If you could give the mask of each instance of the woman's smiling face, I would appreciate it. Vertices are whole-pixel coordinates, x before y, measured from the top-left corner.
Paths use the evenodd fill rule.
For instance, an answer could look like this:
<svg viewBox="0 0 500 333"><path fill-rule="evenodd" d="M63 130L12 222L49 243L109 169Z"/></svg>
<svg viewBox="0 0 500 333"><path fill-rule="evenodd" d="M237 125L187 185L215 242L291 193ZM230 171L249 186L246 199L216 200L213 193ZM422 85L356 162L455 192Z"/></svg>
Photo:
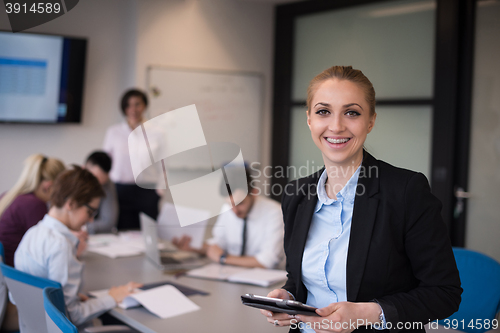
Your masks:
<svg viewBox="0 0 500 333"><path fill-rule="evenodd" d="M371 114L370 106L366 100L364 91L357 84L347 80L329 79L319 84L312 99L311 107L307 114L307 121L313 140L322 153L325 166L332 166L347 167L353 165L358 166L362 159L363 146L367 135L372 129L375 122L376 114Z"/></svg>

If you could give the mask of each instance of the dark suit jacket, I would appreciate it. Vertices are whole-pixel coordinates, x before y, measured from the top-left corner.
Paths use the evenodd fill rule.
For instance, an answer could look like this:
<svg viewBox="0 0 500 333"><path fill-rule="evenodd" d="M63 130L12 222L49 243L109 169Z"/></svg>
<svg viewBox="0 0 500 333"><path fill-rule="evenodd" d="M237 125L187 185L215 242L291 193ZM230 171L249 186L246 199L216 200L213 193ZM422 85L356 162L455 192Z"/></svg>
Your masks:
<svg viewBox="0 0 500 333"><path fill-rule="evenodd" d="M354 205L346 268L347 300L353 302L377 301L383 309L387 322L392 324L392 332L398 332L396 324L400 322L427 322L431 320L446 318L458 310L462 289L447 230L440 213L442 203L431 193L426 177L422 174L388 165L365 152L360 172ZM282 200L285 228L284 246L287 259L288 280L283 288L292 293L298 301L306 302L307 290L301 279L302 257L317 198L316 186L323 169L312 175L287 184Z"/></svg>

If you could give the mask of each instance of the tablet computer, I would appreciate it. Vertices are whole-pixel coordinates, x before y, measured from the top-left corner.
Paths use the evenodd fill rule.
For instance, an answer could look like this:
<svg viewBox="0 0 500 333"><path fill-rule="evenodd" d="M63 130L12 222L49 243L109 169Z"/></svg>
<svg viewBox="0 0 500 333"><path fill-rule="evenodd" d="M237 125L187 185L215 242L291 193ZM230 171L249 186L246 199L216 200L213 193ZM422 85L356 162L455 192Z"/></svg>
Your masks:
<svg viewBox="0 0 500 333"><path fill-rule="evenodd" d="M285 313L289 314L294 315L300 314L310 316L319 316L315 311L317 308L307 305L297 301L280 299L250 294L246 294L241 296L242 304L248 306L271 311L277 313Z"/></svg>

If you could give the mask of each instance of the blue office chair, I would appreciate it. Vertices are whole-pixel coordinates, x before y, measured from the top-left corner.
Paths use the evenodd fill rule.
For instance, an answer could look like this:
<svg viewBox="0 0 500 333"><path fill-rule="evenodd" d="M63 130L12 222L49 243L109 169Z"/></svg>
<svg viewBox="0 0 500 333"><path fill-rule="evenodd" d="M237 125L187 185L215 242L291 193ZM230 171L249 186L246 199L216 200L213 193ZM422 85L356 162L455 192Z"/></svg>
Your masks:
<svg viewBox="0 0 500 333"><path fill-rule="evenodd" d="M453 248L455 258L459 272L463 290L461 303L458 311L447 319L451 321L442 320L438 322L445 326L454 319L458 320L459 325L458 329L470 333L481 333L492 329L491 323L500 310L500 263L485 255L477 252L460 248ZM490 326L484 326L489 321ZM464 320L463 328L461 320ZM479 325L479 320L482 325Z"/></svg>
<svg viewBox="0 0 500 333"><path fill-rule="evenodd" d="M46 287L43 291L43 298L47 328L48 333L78 333L77 328L71 322L64 313L65 309L64 296L62 290L59 288Z"/></svg>
<svg viewBox="0 0 500 333"><path fill-rule="evenodd" d="M45 287L62 288L58 282L34 276L20 271L3 263L0 263L0 268L12 298L18 310L20 333L46 333L45 313L43 303L43 290Z"/></svg>
<svg viewBox="0 0 500 333"><path fill-rule="evenodd" d="M21 333L48 333L44 305L43 288L50 287L62 290L60 283L43 278L38 277L25 273L0 262L0 267L12 297L17 307L19 315L19 325ZM111 325L109 326L93 327L85 328L83 332L90 333L112 332L115 333L130 333L137 332L127 326L119 325ZM66 313L64 299L62 296L62 301L55 305L63 312L61 313Z"/></svg>

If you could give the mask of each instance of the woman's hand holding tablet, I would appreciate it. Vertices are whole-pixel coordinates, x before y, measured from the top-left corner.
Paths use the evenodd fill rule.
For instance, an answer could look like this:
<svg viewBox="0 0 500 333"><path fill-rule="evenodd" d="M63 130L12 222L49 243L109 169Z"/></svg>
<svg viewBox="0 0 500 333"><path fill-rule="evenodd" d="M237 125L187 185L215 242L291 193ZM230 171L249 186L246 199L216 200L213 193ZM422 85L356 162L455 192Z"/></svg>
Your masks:
<svg viewBox="0 0 500 333"><path fill-rule="evenodd" d="M292 320L296 323L295 315L300 314L308 316L320 316L314 311L317 309L302 303L292 300L290 294L284 289L275 289L267 295L267 297L248 294L241 296L242 301L244 305L250 306L261 309L262 314L267 317L267 321L277 326L288 326L292 324Z"/></svg>
<svg viewBox="0 0 500 333"><path fill-rule="evenodd" d="M241 295L242 304L257 308L271 311L277 313L284 313L288 314L293 315L301 314L311 316L318 316L316 313L316 308L293 300L288 300L277 298L261 296L251 294Z"/></svg>

